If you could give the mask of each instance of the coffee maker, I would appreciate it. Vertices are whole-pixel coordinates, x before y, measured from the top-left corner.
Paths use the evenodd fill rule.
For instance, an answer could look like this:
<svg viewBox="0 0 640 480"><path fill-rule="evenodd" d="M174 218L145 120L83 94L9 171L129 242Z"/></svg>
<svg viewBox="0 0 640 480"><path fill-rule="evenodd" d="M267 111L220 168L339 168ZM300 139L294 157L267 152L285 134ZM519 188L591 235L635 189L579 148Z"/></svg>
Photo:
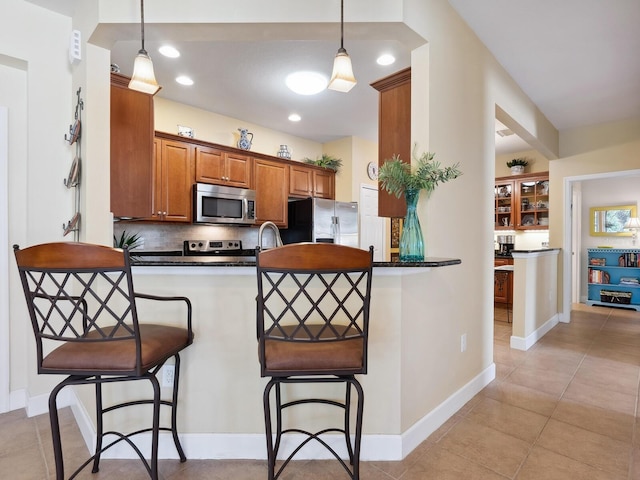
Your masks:
<svg viewBox="0 0 640 480"><path fill-rule="evenodd" d="M498 249L496 254L500 256L511 256L511 253L514 248L515 239L515 235L497 235Z"/></svg>

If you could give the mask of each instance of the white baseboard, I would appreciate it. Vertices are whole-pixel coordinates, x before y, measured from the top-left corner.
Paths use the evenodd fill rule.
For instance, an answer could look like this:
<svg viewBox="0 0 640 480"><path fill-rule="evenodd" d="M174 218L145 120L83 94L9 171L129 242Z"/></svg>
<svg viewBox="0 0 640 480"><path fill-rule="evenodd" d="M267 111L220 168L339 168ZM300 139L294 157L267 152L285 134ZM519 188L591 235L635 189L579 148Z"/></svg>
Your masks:
<svg viewBox="0 0 640 480"><path fill-rule="evenodd" d="M492 364L421 419L402 434L402 457L392 459L395 460L400 460L404 458L429 436L441 426L453 415L495 378L496 372L495 363Z"/></svg>
<svg viewBox="0 0 640 480"><path fill-rule="evenodd" d="M495 364L492 364L421 419L401 435L362 435L361 458L364 461L398 461L404 458L495 378ZM181 434L180 439L187 457L191 459L266 459L266 448L264 434ZM89 449L93 451L95 430L83 407L72 405L72 410ZM296 459L332 459L331 454L316 442L311 442L297 453ZM171 435L167 433L161 433L159 441L159 459L178 459ZM103 458L137 458L132 449L124 443L115 446L103 454ZM282 442L279 456L286 458L305 436L299 435L287 435ZM333 447L342 458L348 458L342 435L327 435L322 438ZM136 444L146 456L150 454L150 435L144 434L137 437Z"/></svg>
<svg viewBox="0 0 640 480"><path fill-rule="evenodd" d="M361 458L364 461L394 461L401 460L405 457L495 378L495 364L492 364L417 422L401 435L362 435ZM180 438L187 457L193 459L266 459L266 448L264 434L181 434ZM58 396L58 408L70 407L89 451L95 451L95 427L83 404L79 401L72 388L64 388ZM28 398L26 390L11 391L10 398L12 409L25 408L29 417L48 413L48 393ZM296 455L296 459L332 459L331 454L316 442L310 442ZM171 434L162 432L159 441L159 459L178 459ZM126 443L122 442L104 453L102 458L117 458L122 459L137 458L136 454ZM279 450L282 457L286 458L305 436L299 435L286 435ZM342 458L348 458L342 435L327 435L322 438L333 447ZM147 457L150 452L150 434L137 435L136 444ZM111 439L107 438L105 444Z"/></svg>
<svg viewBox="0 0 640 480"><path fill-rule="evenodd" d="M532 346L549 331L558 324L559 319L558 314L556 314L528 336L523 338L524 337L511 336L510 343L511 348L526 351Z"/></svg>
<svg viewBox="0 0 640 480"><path fill-rule="evenodd" d="M23 388L19 390L13 391L9 393L9 411L15 410L26 407L27 399L27 392Z"/></svg>

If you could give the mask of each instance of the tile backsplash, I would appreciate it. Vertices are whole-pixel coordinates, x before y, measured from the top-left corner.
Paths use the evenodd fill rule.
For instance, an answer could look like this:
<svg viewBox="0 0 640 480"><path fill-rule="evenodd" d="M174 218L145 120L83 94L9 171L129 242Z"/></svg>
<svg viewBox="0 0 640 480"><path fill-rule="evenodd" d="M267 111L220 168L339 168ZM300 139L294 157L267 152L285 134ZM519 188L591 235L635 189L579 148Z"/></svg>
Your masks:
<svg viewBox="0 0 640 480"><path fill-rule="evenodd" d="M244 249L252 249L257 246L258 236L258 227L248 227L209 225L179 224L175 223L171 224L140 222L114 222L114 236L118 239L124 230L129 234L138 234L142 240L142 244L137 248L140 250L155 251L183 250L183 240L241 240ZM268 228L264 234L263 247L271 247L275 246L273 234Z"/></svg>
<svg viewBox="0 0 640 480"><path fill-rule="evenodd" d="M500 231L494 233L494 241L497 245L497 235L514 234L515 236L515 244L513 248L523 250L545 248L549 246L549 234L547 230L542 231L511 232Z"/></svg>

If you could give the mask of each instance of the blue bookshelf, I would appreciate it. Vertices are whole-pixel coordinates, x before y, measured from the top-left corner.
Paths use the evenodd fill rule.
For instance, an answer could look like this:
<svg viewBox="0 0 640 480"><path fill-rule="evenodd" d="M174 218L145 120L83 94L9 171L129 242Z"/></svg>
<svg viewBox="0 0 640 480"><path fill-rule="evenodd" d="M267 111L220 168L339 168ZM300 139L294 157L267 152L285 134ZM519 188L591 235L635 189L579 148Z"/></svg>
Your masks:
<svg viewBox="0 0 640 480"><path fill-rule="evenodd" d="M588 305L598 305L634 309L640 312L640 249L588 248L587 280L588 286ZM627 303L623 303L630 297ZM612 295L606 294L611 291ZM604 290L604 294L600 293Z"/></svg>

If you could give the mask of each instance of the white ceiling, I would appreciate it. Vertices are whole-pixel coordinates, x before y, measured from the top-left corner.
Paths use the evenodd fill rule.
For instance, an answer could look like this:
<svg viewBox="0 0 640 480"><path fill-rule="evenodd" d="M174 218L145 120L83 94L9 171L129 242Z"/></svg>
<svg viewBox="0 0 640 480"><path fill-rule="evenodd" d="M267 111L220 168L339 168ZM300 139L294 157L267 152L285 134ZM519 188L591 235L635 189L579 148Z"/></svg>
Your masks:
<svg viewBox="0 0 640 480"><path fill-rule="evenodd" d="M284 75L296 69L312 69L330 75L333 57L339 45L339 11L334 27L306 24L293 34L280 35L255 29L243 35L209 42L200 28L196 34L184 34L196 27L148 25L146 47L153 59L157 77L163 88L158 95L320 142L353 135L375 140L377 136L377 93L368 84L409 65L411 49L421 42L399 26L384 29L350 25L345 17L345 46L352 58L358 85L346 95L328 90L315 97L303 97L288 92L284 86ZM556 129L562 130L600 123L640 117L640 0L520 0L516 2L501 0L448 0ZM106 35L118 40L112 50L112 58L125 74L130 74L134 57L139 47L139 28L119 25ZM182 57L172 61L162 58L156 49L161 41L169 41L182 50ZM65 14L72 13L75 0L30 0ZM380 67L373 62L383 51L393 51L399 61L389 67ZM179 87L172 80L179 74L190 74L196 82L192 88ZM303 121L292 125L285 117L294 110L303 117ZM152 18L152 2L146 2L146 19ZM528 145L515 142L517 149L529 149ZM503 142L514 143L514 136L508 136Z"/></svg>

